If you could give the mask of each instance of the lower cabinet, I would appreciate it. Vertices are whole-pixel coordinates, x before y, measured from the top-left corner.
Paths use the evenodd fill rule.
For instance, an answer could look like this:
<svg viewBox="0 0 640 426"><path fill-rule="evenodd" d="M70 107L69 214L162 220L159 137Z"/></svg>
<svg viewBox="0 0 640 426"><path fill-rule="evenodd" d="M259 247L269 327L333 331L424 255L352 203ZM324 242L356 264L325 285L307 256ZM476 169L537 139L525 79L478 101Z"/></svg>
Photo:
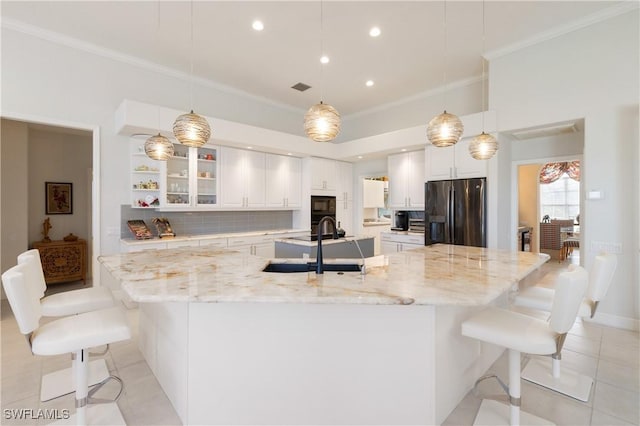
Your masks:
<svg viewBox="0 0 640 426"><path fill-rule="evenodd" d="M391 232L381 232L381 251L383 255L400 252L424 246L424 235L418 234L399 234Z"/></svg>
<svg viewBox="0 0 640 426"><path fill-rule="evenodd" d="M275 257L274 235L267 235L263 236L258 236L228 237L228 248L249 254L267 258L271 258Z"/></svg>

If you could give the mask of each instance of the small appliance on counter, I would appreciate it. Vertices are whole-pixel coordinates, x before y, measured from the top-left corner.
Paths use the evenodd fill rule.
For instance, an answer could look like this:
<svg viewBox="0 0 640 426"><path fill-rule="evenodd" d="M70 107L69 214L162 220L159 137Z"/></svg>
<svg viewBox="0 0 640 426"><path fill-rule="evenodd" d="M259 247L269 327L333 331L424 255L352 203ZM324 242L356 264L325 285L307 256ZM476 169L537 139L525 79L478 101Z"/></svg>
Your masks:
<svg viewBox="0 0 640 426"><path fill-rule="evenodd" d="M395 226L390 228L393 231L407 231L409 228L409 212L405 211L395 211Z"/></svg>

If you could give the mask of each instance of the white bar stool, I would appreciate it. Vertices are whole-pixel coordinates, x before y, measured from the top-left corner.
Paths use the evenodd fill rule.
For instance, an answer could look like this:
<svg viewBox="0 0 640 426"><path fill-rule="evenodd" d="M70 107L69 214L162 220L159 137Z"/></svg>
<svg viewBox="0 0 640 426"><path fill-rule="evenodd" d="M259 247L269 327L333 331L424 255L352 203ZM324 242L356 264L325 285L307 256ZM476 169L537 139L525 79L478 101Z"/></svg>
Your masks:
<svg viewBox="0 0 640 426"><path fill-rule="evenodd" d="M589 376L580 374L574 371L566 369L561 373L561 357L559 353L552 356L552 363L551 370L543 360L532 359L523 370L521 377L526 380L540 385L584 402L588 401L593 383L593 378ZM594 262L589 272L589 283L586 295L579 307L578 316L593 318L596 312L599 302L604 298L613 279L617 264L617 256L613 254L600 254L595 257ZM547 312L550 312L554 296L554 289L532 286L519 292L513 300L513 306Z"/></svg>
<svg viewBox="0 0 640 426"><path fill-rule="evenodd" d="M567 333L575 321L579 306L587 288L588 275L584 268L578 267L573 271L561 273L559 277L549 322L504 309L496 308L488 308L462 323L462 335L507 348L509 352L509 385L508 390L510 405L508 411L506 406L496 401L483 400L474 424L491 425L504 424L519 425L522 419L522 424L551 424L549 421L528 413L520 412L521 399L520 384L520 357L521 352L539 355L548 355L560 353Z"/></svg>
<svg viewBox="0 0 640 426"><path fill-rule="evenodd" d="M18 264L2 274L2 281L6 296L12 309L21 333L25 335L34 355L57 355L68 353L76 353L75 373L76 411L75 415L76 424L84 426L87 422L87 405L89 396L87 348L99 346L132 338L131 333L124 313L120 308L116 307L84 313L56 320L40 326L41 310L39 299L27 283L29 274L27 264ZM111 402L112 409L117 410L119 422L124 423L116 404Z"/></svg>
<svg viewBox="0 0 640 426"><path fill-rule="evenodd" d="M114 300L110 290L105 287L91 287L60 293L45 297L44 296L47 287L38 249L32 249L20 254L17 259L18 264L26 264L28 268L27 284L32 288L35 294L40 301L42 317L63 317L106 308L114 306ZM73 367L46 374L42 378L40 400L43 402L74 392L73 373ZM110 376L106 363L103 358L89 362L89 385L93 386L105 382ZM103 355L106 351L97 355Z"/></svg>

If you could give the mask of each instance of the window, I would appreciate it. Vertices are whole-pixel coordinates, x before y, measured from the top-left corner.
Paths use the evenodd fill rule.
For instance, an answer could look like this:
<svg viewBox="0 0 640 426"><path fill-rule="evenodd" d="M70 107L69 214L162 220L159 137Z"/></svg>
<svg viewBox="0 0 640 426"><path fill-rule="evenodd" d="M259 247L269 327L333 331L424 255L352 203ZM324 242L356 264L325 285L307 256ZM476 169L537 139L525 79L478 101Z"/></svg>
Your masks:
<svg viewBox="0 0 640 426"><path fill-rule="evenodd" d="M551 218L564 219L575 219L579 213L580 203L580 182L571 178L564 172L561 177L553 182L546 184L540 183L540 199L541 217L547 215Z"/></svg>

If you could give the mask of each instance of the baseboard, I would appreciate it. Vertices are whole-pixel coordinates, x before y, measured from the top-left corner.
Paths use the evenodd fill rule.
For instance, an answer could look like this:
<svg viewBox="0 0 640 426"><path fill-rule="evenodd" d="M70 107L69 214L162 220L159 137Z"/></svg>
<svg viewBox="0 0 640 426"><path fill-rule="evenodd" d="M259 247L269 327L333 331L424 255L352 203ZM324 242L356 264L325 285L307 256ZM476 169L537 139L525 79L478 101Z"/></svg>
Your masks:
<svg viewBox="0 0 640 426"><path fill-rule="evenodd" d="M597 312L593 319L589 318L583 318L583 321L589 322L602 325L634 331L640 330L640 320L621 316L598 312Z"/></svg>

